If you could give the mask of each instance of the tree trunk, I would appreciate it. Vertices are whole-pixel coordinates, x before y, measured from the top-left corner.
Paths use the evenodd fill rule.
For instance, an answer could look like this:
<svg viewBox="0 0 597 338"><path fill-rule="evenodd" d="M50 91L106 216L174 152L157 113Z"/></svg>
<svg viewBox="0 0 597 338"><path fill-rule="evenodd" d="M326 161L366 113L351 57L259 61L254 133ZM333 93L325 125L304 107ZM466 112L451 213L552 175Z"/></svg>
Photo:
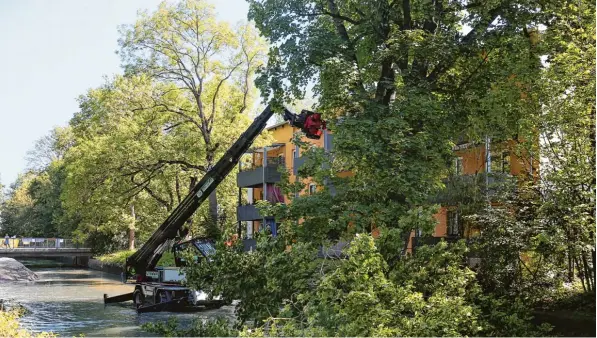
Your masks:
<svg viewBox="0 0 597 338"><path fill-rule="evenodd" d="M588 291L594 291L594 283L592 277L593 274L591 273L588 261L585 252L583 252L581 256L583 265L584 273L586 277Z"/></svg>
<svg viewBox="0 0 597 338"><path fill-rule="evenodd" d="M129 224L128 250L134 250L135 248L135 228L136 218L135 214L134 205L131 204L131 213L132 219L131 224Z"/></svg>
<svg viewBox="0 0 597 338"><path fill-rule="evenodd" d="M208 232L210 237L219 237L218 216L217 190L216 188L209 196L209 223L208 228L209 226Z"/></svg>

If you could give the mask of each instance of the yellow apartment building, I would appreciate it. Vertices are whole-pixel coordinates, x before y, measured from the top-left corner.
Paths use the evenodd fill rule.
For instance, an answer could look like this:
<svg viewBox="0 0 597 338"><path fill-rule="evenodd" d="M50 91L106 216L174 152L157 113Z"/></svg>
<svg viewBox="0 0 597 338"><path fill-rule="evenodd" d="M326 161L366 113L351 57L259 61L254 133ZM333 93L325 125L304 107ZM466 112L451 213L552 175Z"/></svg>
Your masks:
<svg viewBox="0 0 597 338"><path fill-rule="evenodd" d="M273 235L277 235L277 225L274 219L262 217L254 205L256 201L265 200L275 203L291 203L274 184L280 181L279 166L283 166L288 170L291 183L295 180L298 169L305 161L300 148L291 143L294 133L301 130L292 126L287 122L280 122L266 129L272 134L275 143L263 148L252 149L239 164L239 172L237 176L237 185L239 189L239 197L237 209L237 218L239 225L239 231L246 238L252 238L255 233L267 227L271 230ZM466 177L481 174L492 173L492 176L507 175L536 174L537 163L531 158L516 157L515 145L513 141L492 144L490 140L484 144L460 143L453 148L456 157L454 161L454 175ZM448 205L442 205L436 216L437 224L431 238L425 237L423 242L420 232L412 231L406 251L411 252L419 244L432 244L443 238L467 238L473 234L463 226L457 210ZM325 129L323 135L319 140L303 138L304 141L329 151L333 149L333 135ZM318 187L308 179L303 182L307 186L300 194L314 193ZM246 189L246 199L242 199L242 189ZM373 236L378 235L374 230Z"/></svg>

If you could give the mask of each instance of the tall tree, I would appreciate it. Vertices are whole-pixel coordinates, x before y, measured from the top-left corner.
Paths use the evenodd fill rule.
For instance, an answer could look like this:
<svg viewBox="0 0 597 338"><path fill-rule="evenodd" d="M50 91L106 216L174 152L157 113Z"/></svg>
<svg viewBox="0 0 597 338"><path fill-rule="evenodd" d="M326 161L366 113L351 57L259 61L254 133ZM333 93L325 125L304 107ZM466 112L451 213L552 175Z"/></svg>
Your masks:
<svg viewBox="0 0 597 338"><path fill-rule="evenodd" d="M130 246L132 237L143 242L185 196L198 179L208 170L204 161L205 154L200 131L178 114L165 111L163 106L188 106L188 99L171 84L156 82L145 76L117 77L100 88L91 90L80 98L81 111L70 121L75 139L74 146L67 152L65 160L69 174L63 192L64 203L71 216L82 219L77 232L82 238L94 233L103 238L110 238L122 248ZM237 138L250 122L248 116L220 109L212 138L225 145ZM222 213L233 221L234 206L227 200L234 200L235 193L234 178L231 174L223 183L218 193L223 207ZM189 225L190 234L214 234L206 207L202 206ZM222 122L231 120L233 114L236 122L234 126ZM234 89L225 86L226 93L234 94ZM159 99L163 105L153 105ZM134 205L134 217L130 210Z"/></svg>
<svg viewBox="0 0 597 338"><path fill-rule="evenodd" d="M142 12L136 24L121 27L120 52L127 74L148 74L155 80L173 85L163 95L156 97L151 106L179 117L179 124L187 124L196 129L201 137L202 159L194 164L206 170L210 169L234 138L227 137L225 131L236 124L240 115L252 107L253 90L252 79L255 70L264 63L264 43L251 25L240 25L234 30L226 23L217 20L212 5L200 0L184 0L174 4L163 2L155 13ZM217 194L215 190L209 197L209 208L212 221L217 226L218 214ZM177 92L188 100L174 106L165 97L172 92Z"/></svg>
<svg viewBox="0 0 597 338"><path fill-rule="evenodd" d="M35 171L39 172L44 170L53 162L62 160L66 152L71 145L72 140L70 128L66 127L55 127L47 134L36 141L34 147L28 151L26 157L28 168Z"/></svg>
<svg viewBox="0 0 597 338"><path fill-rule="evenodd" d="M308 82L314 81L320 109L331 122L330 127L334 134L334 153L332 164L320 178L331 178L338 194L333 197L317 196L292 205L289 209L298 208L289 218L309 214L300 229L305 235L344 232L350 223L353 231L371 231L373 226L389 229L398 237L386 243L404 243L398 248L386 252L400 252L412 230L419 228L427 232L434 230L429 197L443 186L442 179L447 176L452 158L453 141L463 133L475 141L490 137L508 138L516 133L516 121L520 119L520 90L508 78L514 73L521 78L538 70L539 56L529 57L529 40L525 33L526 25L536 24L542 16L535 14L538 3L505 1L484 2L472 1L398 1L376 0L366 1L306 0L296 1L274 0L250 0L250 16L271 44L268 66L258 82L265 97L273 97L277 103L302 98ZM351 170L355 176L343 179L333 178L338 170Z"/></svg>
<svg viewBox="0 0 597 338"><path fill-rule="evenodd" d="M537 86L536 98L541 107L540 113L532 116L531 126L540 132L542 162L540 172L545 198L543 209L545 220L549 225L554 237L562 239L567 248L569 273L571 278L574 270L578 271L586 291L595 291L595 187L596 183L595 168L595 89L595 3L590 1L568 2L555 2L548 8L555 18L547 27L544 34L546 58L546 67Z"/></svg>
<svg viewBox="0 0 597 338"><path fill-rule="evenodd" d="M12 184L5 201L1 201L2 218L1 223L3 228L14 234L22 236L38 236L47 237L60 236L69 237L72 229L76 221L65 216L60 197L66 173L62 158L71 145L72 137L70 127L58 127L51 130L48 134L36 141L33 149L28 152L27 158L29 169Z"/></svg>

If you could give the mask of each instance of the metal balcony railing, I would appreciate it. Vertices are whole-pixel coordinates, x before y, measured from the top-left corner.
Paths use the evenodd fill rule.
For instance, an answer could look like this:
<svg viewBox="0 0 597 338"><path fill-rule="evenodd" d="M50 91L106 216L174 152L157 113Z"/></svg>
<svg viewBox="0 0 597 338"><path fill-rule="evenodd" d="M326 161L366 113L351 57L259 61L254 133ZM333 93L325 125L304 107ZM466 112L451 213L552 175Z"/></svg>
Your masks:
<svg viewBox="0 0 597 338"><path fill-rule="evenodd" d="M241 171L237 175L237 186L241 188L254 187L258 186L264 183L275 183L280 181L282 175L278 171L279 166L284 165L284 157L279 158L270 158L273 160L268 159L267 166L264 168L261 164L257 163L246 166L243 168L241 165Z"/></svg>
<svg viewBox="0 0 597 338"><path fill-rule="evenodd" d="M258 159L257 161L249 163L242 163L241 161L240 167L240 171L242 172L255 170L263 167L263 163L262 159ZM278 166L280 165L285 166L285 158L283 157L268 157L267 160L267 165L268 167L273 166Z"/></svg>

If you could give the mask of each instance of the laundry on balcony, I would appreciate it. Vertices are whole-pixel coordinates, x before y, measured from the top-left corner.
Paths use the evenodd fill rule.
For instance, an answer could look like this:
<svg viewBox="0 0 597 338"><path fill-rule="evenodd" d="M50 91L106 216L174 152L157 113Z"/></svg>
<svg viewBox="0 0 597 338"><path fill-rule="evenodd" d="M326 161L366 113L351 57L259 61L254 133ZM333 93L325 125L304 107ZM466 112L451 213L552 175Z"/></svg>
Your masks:
<svg viewBox="0 0 597 338"><path fill-rule="evenodd" d="M284 198L282 193L279 187L274 184L272 184L268 183L266 187L267 195L267 201L268 201L272 203L284 203Z"/></svg>

